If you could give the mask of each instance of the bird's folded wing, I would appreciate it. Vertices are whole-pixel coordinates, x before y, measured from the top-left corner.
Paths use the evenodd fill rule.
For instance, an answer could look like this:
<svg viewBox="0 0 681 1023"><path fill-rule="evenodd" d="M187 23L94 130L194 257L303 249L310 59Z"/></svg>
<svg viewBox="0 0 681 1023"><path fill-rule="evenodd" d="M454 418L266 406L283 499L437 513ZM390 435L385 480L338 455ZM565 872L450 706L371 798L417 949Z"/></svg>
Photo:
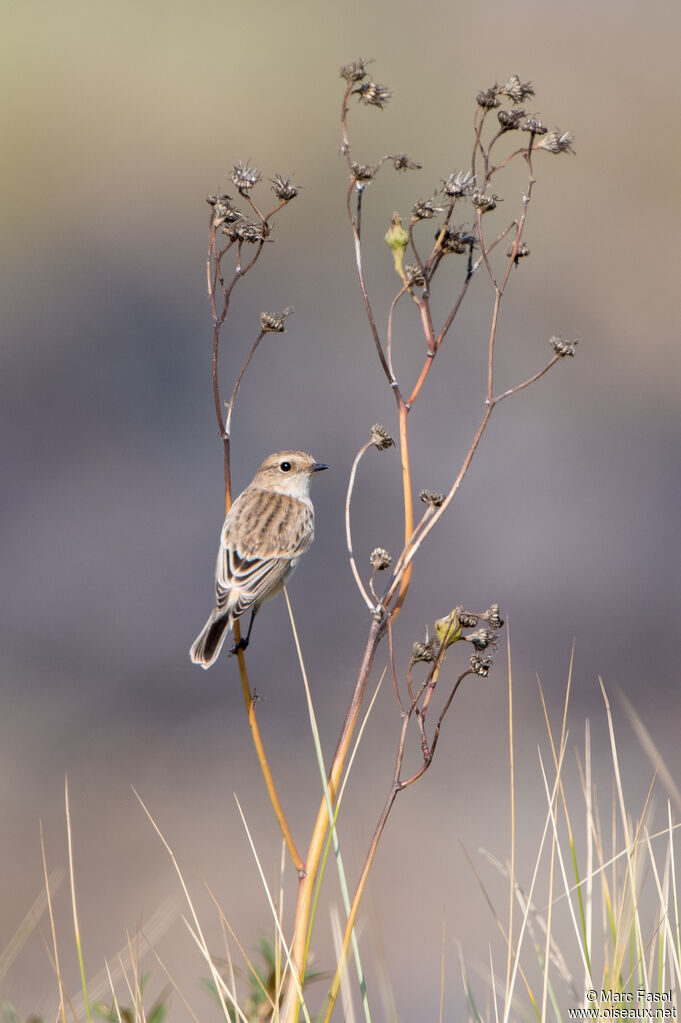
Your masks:
<svg viewBox="0 0 681 1023"><path fill-rule="evenodd" d="M305 552L313 539L314 531L314 519L312 509L306 503L288 496L253 488L243 492L232 507L224 526L216 565L216 593L217 605L220 609L230 603L238 615L279 585L289 570L292 562Z"/></svg>
<svg viewBox="0 0 681 1023"><path fill-rule="evenodd" d="M229 601L232 605L232 609L237 617L281 583L291 566L291 558L269 558L264 560L257 558L242 559L236 551L221 548L218 557L218 570L216 576L216 597L218 609L225 607Z"/></svg>

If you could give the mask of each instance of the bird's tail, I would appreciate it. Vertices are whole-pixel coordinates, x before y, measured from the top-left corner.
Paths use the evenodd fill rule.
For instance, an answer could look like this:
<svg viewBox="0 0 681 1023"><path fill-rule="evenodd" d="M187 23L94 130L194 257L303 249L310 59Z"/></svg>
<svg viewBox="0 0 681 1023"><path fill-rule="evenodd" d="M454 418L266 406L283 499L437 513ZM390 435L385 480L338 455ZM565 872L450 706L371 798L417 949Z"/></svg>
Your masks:
<svg viewBox="0 0 681 1023"><path fill-rule="evenodd" d="M216 608L212 612L203 629L193 644L190 650L190 657L192 662L200 665L205 669L209 668L214 662L219 654L225 638L233 624L233 618L231 612Z"/></svg>

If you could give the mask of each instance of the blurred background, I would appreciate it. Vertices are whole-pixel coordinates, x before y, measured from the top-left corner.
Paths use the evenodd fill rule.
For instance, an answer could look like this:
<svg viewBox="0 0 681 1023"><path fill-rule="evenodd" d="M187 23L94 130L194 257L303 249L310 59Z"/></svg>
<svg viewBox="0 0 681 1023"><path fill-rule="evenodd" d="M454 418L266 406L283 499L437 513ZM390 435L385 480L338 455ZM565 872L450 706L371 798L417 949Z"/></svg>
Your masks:
<svg viewBox="0 0 681 1023"><path fill-rule="evenodd" d="M2 239L2 612L0 631L0 950L5 948L42 887L40 821L50 870L67 866L63 779L68 775L79 902L87 971L93 976L162 911L156 946L202 1019L214 1018L197 980L206 970L179 916L179 885L165 851L130 788L135 785L178 857L218 954L219 922L203 885L209 884L246 948L272 927L233 795L239 797L273 885L281 855L244 714L236 662L225 656L206 674L191 665L186 652L212 606L214 559L222 516L222 460L210 388L211 321L204 282L209 192L234 192L227 174L237 159L256 163L266 179L288 173L304 190L280 216L260 265L237 290L223 342L222 387L227 396L264 311L295 307L285 335L266 336L244 381L233 421L233 486L241 490L264 455L281 447L304 448L332 466L314 485L318 538L289 587L329 758L353 687L369 622L345 556L343 504L350 465L374 421L396 430L394 410L366 328L345 215L346 168L339 154L340 65L360 57L376 57L371 74L394 91L386 110L351 109L355 159L369 163L402 149L424 168L401 176L388 169L366 193L364 226L369 283L380 318L396 289L391 257L382 240L393 209L403 214L470 161L475 94L515 73L537 89L527 109L574 135L577 156L540 154L525 238L533 253L512 276L502 313L497 380L508 388L545 365L550 335L581 336L578 355L496 411L457 502L423 548L395 637L400 672L424 627L459 603L480 611L497 599L508 621L514 685L521 856L528 873L545 815L536 746L547 748L537 684L539 677L557 730L574 641L569 771L589 716L597 768L609 755L599 675L613 700L625 784L634 809L642 803L652 774L616 698L621 689L638 710L672 772L679 776L679 472L678 189L679 137L668 116L679 100L677 45L681 12L663 0L455 5L440 0L245 4L177 0L107 3L5 3L0 75L3 84ZM439 1005L442 920L446 921L446 1006L455 1015L465 1007L455 942L471 964L485 960L497 929L461 847L465 846L490 888L505 891L475 850L509 858L506 640L488 680L467 680L453 706L433 769L399 799L379 853L360 929L371 976L388 973L400 1019L433 1018ZM492 293L481 272L410 421L415 488L448 489L480 416ZM262 611L247 658L261 725L299 845L304 845L320 796L299 670L283 599ZM388 684L380 693L355 770L341 833L350 875L356 877L390 782L399 718ZM370 450L359 471L353 514L355 549L362 567L375 546L400 549L399 457ZM55 1013L57 989L43 941L44 917L0 982L0 996L23 1013ZM396 365L407 380L420 363L422 342L416 318L406 309L395 342ZM54 898L65 976L78 989L65 882ZM518 213L523 174L494 183L506 201L494 215L500 228ZM441 314L464 266L449 256L434 309ZM325 907L316 938L317 968L328 969L332 958ZM288 868L287 907L293 904L296 878ZM148 956L156 989L165 977ZM177 998L172 1019L190 1018ZM386 665L382 646L372 684Z"/></svg>

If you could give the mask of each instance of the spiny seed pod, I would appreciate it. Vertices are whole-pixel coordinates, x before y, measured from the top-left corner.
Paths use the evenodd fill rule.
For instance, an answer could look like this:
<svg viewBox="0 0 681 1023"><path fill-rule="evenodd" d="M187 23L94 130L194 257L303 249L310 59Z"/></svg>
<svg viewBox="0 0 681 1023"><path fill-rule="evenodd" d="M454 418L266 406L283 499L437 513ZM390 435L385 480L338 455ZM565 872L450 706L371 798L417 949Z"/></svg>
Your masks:
<svg viewBox="0 0 681 1023"><path fill-rule="evenodd" d="M476 181L476 177L469 171L460 171L457 173L452 172L449 176L443 183L443 192L447 195L453 197L462 197L470 193L474 188Z"/></svg>
<svg viewBox="0 0 681 1023"><path fill-rule="evenodd" d="M483 658L476 654L471 657L470 662L471 668L475 674L483 678L487 677L492 666L492 658L488 656Z"/></svg>
<svg viewBox="0 0 681 1023"><path fill-rule="evenodd" d="M448 228L436 233L435 238L439 242L439 246L443 253L464 254L467 250L467 244L464 240L460 229L451 229Z"/></svg>
<svg viewBox="0 0 681 1023"><path fill-rule="evenodd" d="M435 216L437 212L443 212L444 208L436 205L432 199L424 200L419 199L412 206L412 222L425 219L430 219Z"/></svg>
<svg viewBox="0 0 681 1023"><path fill-rule="evenodd" d="M554 350L555 354L561 357L574 357L576 353L576 347L580 341L579 337L571 341L554 335L549 342Z"/></svg>
<svg viewBox="0 0 681 1023"><path fill-rule="evenodd" d="M476 650L480 652L484 650L489 646L494 646L498 641L498 637L487 629L481 628L475 632L462 637L473 644Z"/></svg>
<svg viewBox="0 0 681 1023"><path fill-rule="evenodd" d="M491 604L487 611L483 615L479 616L484 620L486 620L489 626L495 631L501 629L504 624L504 620L500 615L499 604L495 602Z"/></svg>
<svg viewBox="0 0 681 1023"><path fill-rule="evenodd" d="M249 192L261 179L261 174L257 167L249 167L240 161L232 169L230 176L236 188L243 194Z"/></svg>
<svg viewBox="0 0 681 1023"><path fill-rule="evenodd" d="M519 128L521 120L525 115L524 109L516 109L514 110L499 110L497 115L501 128L505 131L514 130Z"/></svg>
<svg viewBox="0 0 681 1023"><path fill-rule="evenodd" d="M425 287L425 276L423 270L416 264L406 264L404 267L404 277L409 286L416 287Z"/></svg>
<svg viewBox="0 0 681 1023"><path fill-rule="evenodd" d="M418 641L413 644L411 663L424 662L429 663L435 661L436 651L436 641L434 637L429 637L427 633L425 641Z"/></svg>
<svg viewBox="0 0 681 1023"><path fill-rule="evenodd" d="M366 68L367 64L372 62L372 59L363 59L362 58L341 67L340 72L340 76L346 79L347 83L352 83L360 81L365 78L367 73Z"/></svg>
<svg viewBox="0 0 681 1023"><path fill-rule="evenodd" d="M463 628L474 628L477 624L479 616L467 611L461 606L460 606L455 609L458 618Z"/></svg>
<svg viewBox="0 0 681 1023"><path fill-rule="evenodd" d="M387 550L377 547L371 552L370 559L370 564L375 571L384 571L390 567L392 559Z"/></svg>
<svg viewBox="0 0 681 1023"><path fill-rule="evenodd" d="M536 94L531 82L522 83L518 76L514 74L510 78L500 91L515 103L519 103Z"/></svg>
<svg viewBox="0 0 681 1023"><path fill-rule="evenodd" d="M501 102L498 98L498 86L496 85L485 90L481 90L476 97L476 101L479 106L485 109L492 109L500 106Z"/></svg>
<svg viewBox="0 0 681 1023"><path fill-rule="evenodd" d="M423 167L420 163L413 161L404 153L397 153L391 157L395 170L399 171L408 170L420 169Z"/></svg>
<svg viewBox="0 0 681 1023"><path fill-rule="evenodd" d="M496 208L497 202L501 201L501 197L493 193L487 194L476 190L472 195L471 200L474 206L483 213L490 212Z"/></svg>
<svg viewBox="0 0 681 1023"><path fill-rule="evenodd" d="M419 492L419 499L428 506L434 509L441 507L445 499L445 494L444 494L427 489L424 489Z"/></svg>
<svg viewBox="0 0 681 1023"><path fill-rule="evenodd" d="M393 446L394 442L386 428L379 424L374 424L371 429L370 442L379 450L383 450Z"/></svg>
<svg viewBox="0 0 681 1023"><path fill-rule="evenodd" d="M299 186L295 185L289 177L284 177L276 174L274 179L270 179L272 184L272 190L279 199L283 202L288 202L297 196L299 190Z"/></svg>
<svg viewBox="0 0 681 1023"><path fill-rule="evenodd" d="M516 263L522 258L529 256L530 250L526 243L521 241L514 255L514 243L507 248L505 253L507 257L513 256Z"/></svg>
<svg viewBox="0 0 681 1023"><path fill-rule="evenodd" d="M575 151L572 147L575 138L568 132L561 133L557 128L546 133L537 147L548 151L554 154L558 154L564 152L570 153L574 155Z"/></svg>
<svg viewBox="0 0 681 1023"><path fill-rule="evenodd" d="M537 114L528 116L521 126L521 130L536 135L543 135L547 133L547 128L542 123L538 115Z"/></svg>
<svg viewBox="0 0 681 1023"><path fill-rule="evenodd" d="M208 196L207 201L213 207L214 217L214 223L216 227L226 223L232 223L239 219L243 219L243 214L233 206L228 195L223 195L219 196Z"/></svg>
<svg viewBox="0 0 681 1023"><path fill-rule="evenodd" d="M353 176L356 181L362 181L367 182L373 180L375 173L375 169L368 165L362 164L352 161L350 167Z"/></svg>
<svg viewBox="0 0 681 1023"><path fill-rule="evenodd" d="M293 311L293 307L288 307L279 313L272 313L262 312L260 317L261 321L261 327L264 332L285 332L285 318L289 316Z"/></svg>
<svg viewBox="0 0 681 1023"><path fill-rule="evenodd" d="M378 107L382 110L389 100L391 95L391 90L387 86L371 81L361 84L358 88L353 91L364 104Z"/></svg>
<svg viewBox="0 0 681 1023"><path fill-rule="evenodd" d="M232 224L228 223L223 225L223 232L233 239L250 244L255 244L265 240L262 226L248 221L244 221Z"/></svg>

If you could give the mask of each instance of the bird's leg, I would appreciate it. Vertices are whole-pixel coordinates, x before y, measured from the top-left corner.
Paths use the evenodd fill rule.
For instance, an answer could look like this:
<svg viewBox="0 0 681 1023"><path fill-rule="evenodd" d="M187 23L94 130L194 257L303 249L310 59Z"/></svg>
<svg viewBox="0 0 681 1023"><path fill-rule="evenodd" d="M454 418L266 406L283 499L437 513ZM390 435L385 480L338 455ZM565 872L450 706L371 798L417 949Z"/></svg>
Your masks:
<svg viewBox="0 0 681 1023"><path fill-rule="evenodd" d="M250 637L254 621L258 608L256 607L252 612L248 630L246 636L241 638L231 649L230 653L234 655L241 651L245 651L249 645Z"/></svg>

